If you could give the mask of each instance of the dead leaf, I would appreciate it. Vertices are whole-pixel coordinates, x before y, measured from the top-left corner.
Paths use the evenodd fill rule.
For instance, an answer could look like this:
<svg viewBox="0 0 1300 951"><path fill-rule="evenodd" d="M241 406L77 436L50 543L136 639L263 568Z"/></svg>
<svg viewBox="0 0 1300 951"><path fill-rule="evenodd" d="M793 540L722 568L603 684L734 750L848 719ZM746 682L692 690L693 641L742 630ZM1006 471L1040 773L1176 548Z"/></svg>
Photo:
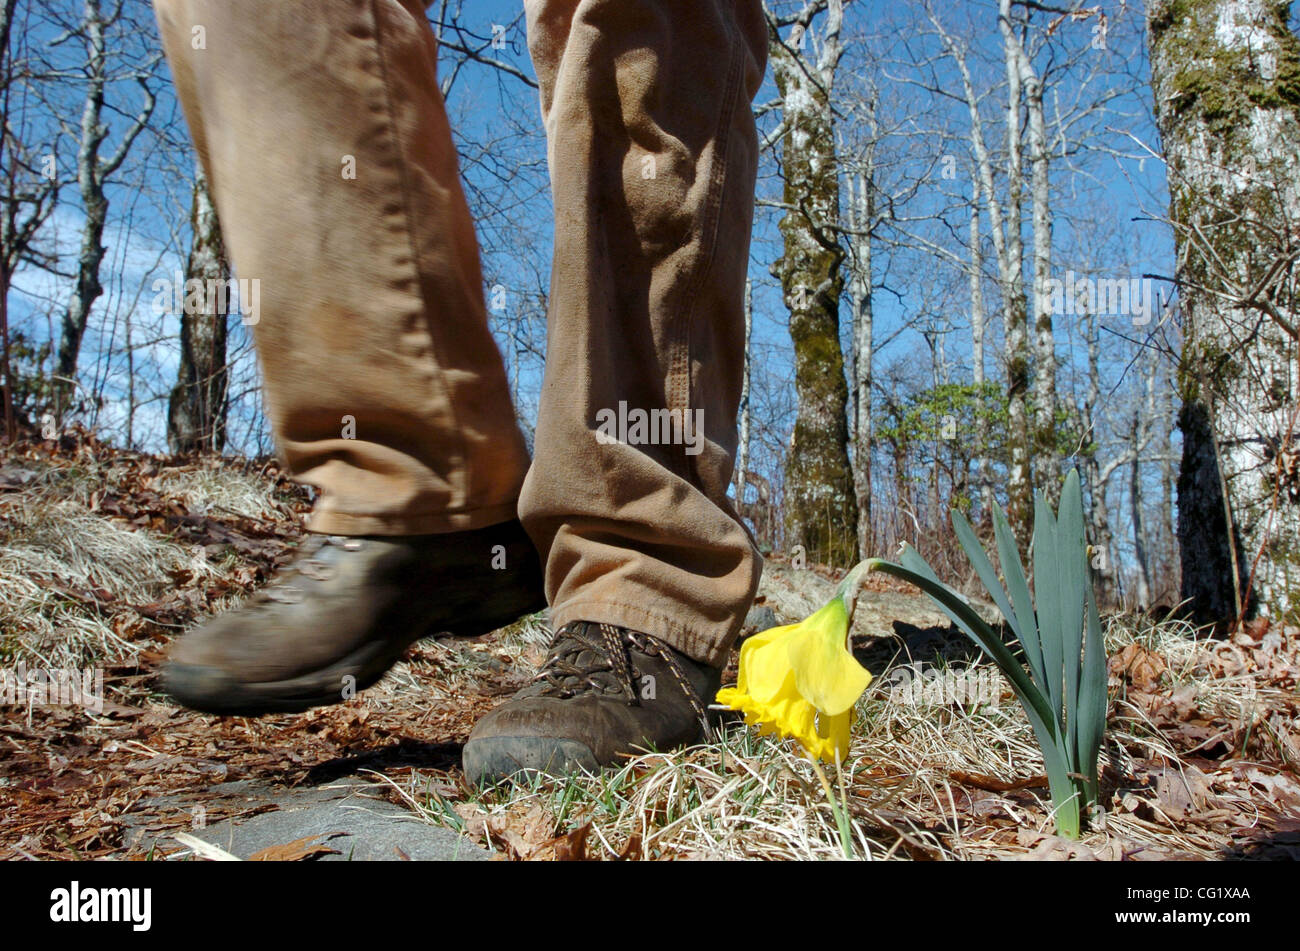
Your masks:
<svg viewBox="0 0 1300 951"><path fill-rule="evenodd" d="M618 861L640 861L643 857L643 846L642 839L639 833L634 833L629 838L623 850L618 854Z"/></svg>
<svg viewBox="0 0 1300 951"><path fill-rule="evenodd" d="M592 824L588 821L582 825L563 835L558 837L551 843L556 861L587 861L586 848L586 839Z"/></svg>
<svg viewBox="0 0 1300 951"><path fill-rule="evenodd" d="M1270 619L1266 617L1261 617L1244 622L1243 631L1252 641L1258 642L1269 632L1270 626Z"/></svg>
<svg viewBox="0 0 1300 951"><path fill-rule="evenodd" d="M553 840L555 829L554 819L537 804L513 804L504 813L491 816L487 821L487 830L490 839L496 839L505 844L515 857L521 860L527 860Z"/></svg>
<svg viewBox="0 0 1300 951"><path fill-rule="evenodd" d="M1023 858L1027 860L1066 861L1070 860L1089 861L1097 861L1098 857L1089 847L1080 842L1055 835L1045 837L1039 845L1030 853Z"/></svg>
<svg viewBox="0 0 1300 951"><path fill-rule="evenodd" d="M1199 691L1195 684L1189 684L1175 690L1170 696L1170 700L1174 708L1175 715L1180 719L1187 719L1197 712L1197 698Z"/></svg>
<svg viewBox="0 0 1300 951"><path fill-rule="evenodd" d="M329 839L346 834L341 831L319 835L308 836L280 845L269 846L249 855L249 861L301 861L318 857L327 854L341 854L338 850L322 843L310 844L321 838Z"/></svg>
<svg viewBox="0 0 1300 951"><path fill-rule="evenodd" d="M1300 784L1283 773L1269 774L1254 765L1243 765L1234 770L1238 777L1257 789L1262 790L1279 806L1289 811L1300 810Z"/></svg>
<svg viewBox="0 0 1300 951"><path fill-rule="evenodd" d="M502 848L511 859L526 860L544 857L539 854L546 849L546 858L552 857L555 840L555 819L534 803L513 803L503 812L490 814L469 803L455 803L453 809L463 820L465 834L483 841L491 847Z"/></svg>
<svg viewBox="0 0 1300 951"><path fill-rule="evenodd" d="M1158 654L1139 644L1129 644L1109 659L1108 670L1111 676L1125 678L1140 690L1149 691L1156 687L1162 674L1167 670L1166 660Z"/></svg>
<svg viewBox="0 0 1300 951"><path fill-rule="evenodd" d="M1046 834L1025 828L1018 828L1016 831L1016 841L1018 845L1024 848L1032 848L1042 841Z"/></svg>
<svg viewBox="0 0 1300 951"><path fill-rule="evenodd" d="M991 792L999 793L1047 785L1049 779L1044 775L1008 782L987 775L956 770L948 772L949 778L960 784Z"/></svg>
<svg viewBox="0 0 1300 951"><path fill-rule="evenodd" d="M1185 766L1180 769L1165 764L1148 774L1155 780L1156 797L1161 809L1172 817L1185 817L1205 809L1214 798L1208 776L1194 766Z"/></svg>

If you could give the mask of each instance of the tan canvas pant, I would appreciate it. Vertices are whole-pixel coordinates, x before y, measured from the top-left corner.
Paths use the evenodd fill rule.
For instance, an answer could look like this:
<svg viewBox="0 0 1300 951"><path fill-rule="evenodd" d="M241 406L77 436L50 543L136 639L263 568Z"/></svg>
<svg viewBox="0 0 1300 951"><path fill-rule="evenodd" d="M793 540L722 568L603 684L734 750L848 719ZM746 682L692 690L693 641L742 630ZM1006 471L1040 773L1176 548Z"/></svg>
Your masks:
<svg viewBox="0 0 1300 951"><path fill-rule="evenodd" d="M260 281L260 317L254 328L271 424L288 470L322 492L310 528L333 534L425 534L473 529L519 516L543 557L554 626L581 619L611 623L656 635L700 660L721 663L755 590L761 563L728 500L743 354L742 303L758 148L750 106L765 67L766 33L759 0L527 0L528 43L540 83L556 220L547 359L531 466L515 419L502 361L488 328L478 250L436 77L436 43L420 0L155 0L164 45L238 277ZM658 441L635 422L653 411Z"/></svg>

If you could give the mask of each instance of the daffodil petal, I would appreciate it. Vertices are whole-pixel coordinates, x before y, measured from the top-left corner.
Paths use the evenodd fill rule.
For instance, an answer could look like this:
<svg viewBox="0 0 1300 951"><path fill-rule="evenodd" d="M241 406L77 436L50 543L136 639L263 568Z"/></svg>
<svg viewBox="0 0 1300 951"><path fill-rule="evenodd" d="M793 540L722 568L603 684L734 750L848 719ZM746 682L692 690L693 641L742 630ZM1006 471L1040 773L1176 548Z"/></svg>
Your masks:
<svg viewBox="0 0 1300 951"><path fill-rule="evenodd" d="M786 641L797 632L797 626L793 625L768 631L752 636L741 648L740 667L737 688L761 701L768 701L776 697L786 685L786 681L791 675ZM789 689L795 689L792 682Z"/></svg>
<svg viewBox="0 0 1300 951"><path fill-rule="evenodd" d="M854 712L850 709L837 716L826 716L819 718L820 734L826 737L830 751L829 761L839 760L843 761L848 755L850 739L850 730Z"/></svg>
<svg viewBox="0 0 1300 951"><path fill-rule="evenodd" d="M871 675L853 656L844 645L845 633L811 630L788 643L789 665L794 669L794 685L809 702L828 716L839 716L853 706L871 683Z"/></svg>
<svg viewBox="0 0 1300 951"><path fill-rule="evenodd" d="M820 714L794 687L792 672L784 681L781 689L765 700L760 700L735 688L722 688L717 695L718 703L742 712L748 725L757 729L760 735L777 735L794 739L811 755L833 763L835 747L833 742L818 735L817 726Z"/></svg>
<svg viewBox="0 0 1300 951"><path fill-rule="evenodd" d="M741 644L739 659L738 682L735 688L741 693L747 693L749 688L750 671L754 652L762 649L786 632L787 627L776 627L753 635Z"/></svg>

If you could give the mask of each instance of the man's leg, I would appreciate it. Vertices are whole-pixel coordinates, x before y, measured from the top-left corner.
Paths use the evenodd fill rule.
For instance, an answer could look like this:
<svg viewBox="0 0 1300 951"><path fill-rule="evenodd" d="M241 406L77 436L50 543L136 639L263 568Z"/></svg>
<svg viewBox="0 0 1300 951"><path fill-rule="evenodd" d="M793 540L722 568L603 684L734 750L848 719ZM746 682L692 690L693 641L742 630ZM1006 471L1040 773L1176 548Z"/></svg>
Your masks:
<svg viewBox="0 0 1300 951"><path fill-rule="evenodd" d="M562 633L541 681L477 726L464 754L470 779L491 779L518 766L558 769L604 762L633 744L679 742L698 733L697 711L716 687L717 675L757 587L761 561L726 496L736 443L735 423L744 357L742 304L752 221L758 146L750 104L764 73L767 37L759 0L526 0L530 49L540 81L556 216L548 349L533 465L520 498L521 519L543 554L553 623ZM592 697L593 664L608 683L605 697ZM657 645L670 647L677 661L667 663Z"/></svg>
<svg viewBox="0 0 1300 951"><path fill-rule="evenodd" d="M322 535L371 537L341 545L315 539L305 568L248 612L224 618L180 641L166 675L168 686L181 700L206 709L291 708L338 698L345 687L378 677L409 639L453 627L476 630L541 602L531 548L514 518L528 457L514 417L502 360L487 326L477 245L435 72L436 44L419 0L155 0L160 27L177 90L212 189L226 244L238 277L260 282L260 319L254 329L265 382L267 411L288 470L321 491L309 528Z"/></svg>

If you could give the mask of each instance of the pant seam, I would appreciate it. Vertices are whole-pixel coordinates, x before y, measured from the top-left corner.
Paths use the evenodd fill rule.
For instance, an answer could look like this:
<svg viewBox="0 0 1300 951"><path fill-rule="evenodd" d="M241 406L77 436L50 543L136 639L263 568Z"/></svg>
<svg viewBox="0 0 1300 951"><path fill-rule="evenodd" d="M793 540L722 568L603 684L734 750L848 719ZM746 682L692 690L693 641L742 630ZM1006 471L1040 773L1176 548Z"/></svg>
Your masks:
<svg viewBox="0 0 1300 951"><path fill-rule="evenodd" d="M462 499L469 499L472 484L469 452L461 419L456 405L446 381L446 359L439 345L438 335L432 331L432 320L425 291L426 274L421 265L421 258L414 235L411 211L411 188L407 166L396 131L397 125L393 109L393 102L382 36L382 21L377 8L378 0L371 0L368 4L372 18L375 49L387 122L386 129L396 161L397 175L401 192L401 211L421 310L429 330L430 345L436 362L435 375L451 416L458 450L455 469L460 475L460 490Z"/></svg>
<svg viewBox="0 0 1300 951"><path fill-rule="evenodd" d="M728 21L726 27L730 35L730 56L715 148L717 153L714 173L710 177L709 192L706 198L705 217L701 230L703 245L701 249L701 263L689 285L687 310L684 321L685 341L674 361L671 406L689 413L691 398L691 355L698 289L703 286L712 270L717 248L717 237L721 216L721 208L727 175L727 166L731 142L731 120L735 110L736 89L742 78L739 34ZM685 393L680 392L684 382ZM695 466L691 460L687 466Z"/></svg>

